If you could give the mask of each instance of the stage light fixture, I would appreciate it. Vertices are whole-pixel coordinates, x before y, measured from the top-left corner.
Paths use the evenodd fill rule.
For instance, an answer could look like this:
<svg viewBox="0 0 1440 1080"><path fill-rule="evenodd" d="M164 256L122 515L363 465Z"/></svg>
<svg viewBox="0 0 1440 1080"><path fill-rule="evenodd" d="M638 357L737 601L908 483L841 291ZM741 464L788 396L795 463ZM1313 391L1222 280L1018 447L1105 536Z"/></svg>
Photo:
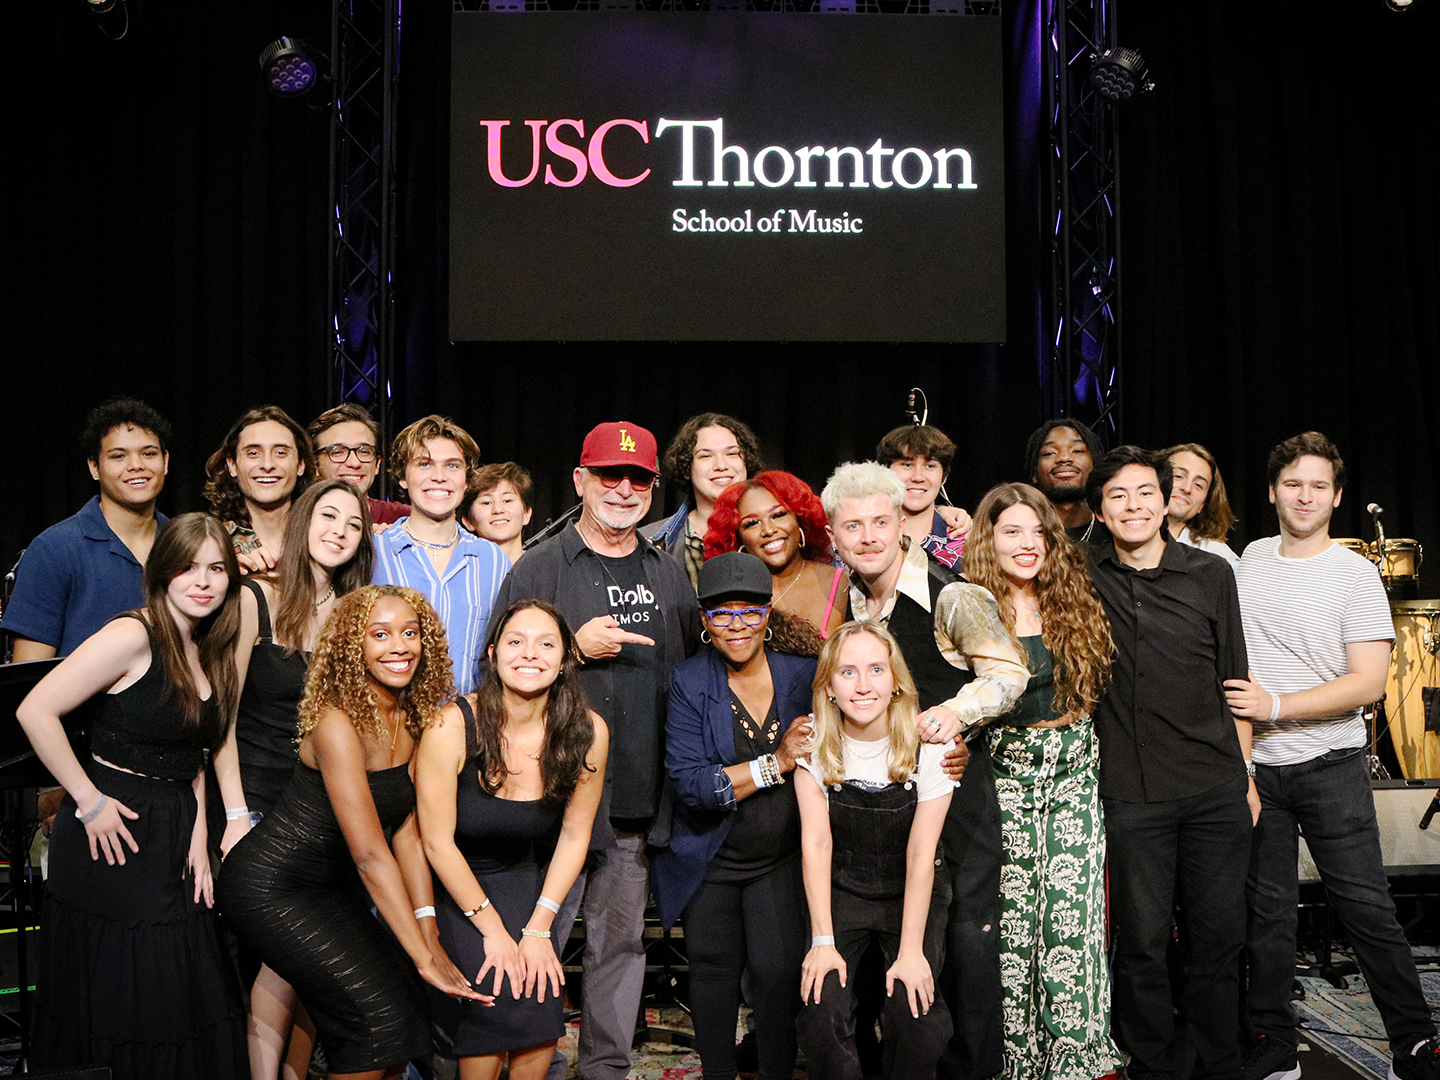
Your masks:
<svg viewBox="0 0 1440 1080"><path fill-rule="evenodd" d="M1415 0L1383 0L1384 5L1390 10L1399 13L1403 13L1412 10L1415 5Z"/></svg>
<svg viewBox="0 0 1440 1080"><path fill-rule="evenodd" d="M125 0L82 0L84 6L96 20L97 27L105 36L117 41L124 38L129 28L129 13Z"/></svg>
<svg viewBox="0 0 1440 1080"><path fill-rule="evenodd" d="M1148 69L1140 53L1130 48L1113 48L1107 50L1093 61L1091 79L1098 94L1107 101L1117 103L1129 100L1141 92L1153 89L1154 85L1148 78Z"/></svg>
<svg viewBox="0 0 1440 1080"><path fill-rule="evenodd" d="M298 39L282 37L264 47L259 57L259 65L266 85L270 92L282 98L291 98L304 95L314 86L318 78L318 65L310 55L304 43Z"/></svg>

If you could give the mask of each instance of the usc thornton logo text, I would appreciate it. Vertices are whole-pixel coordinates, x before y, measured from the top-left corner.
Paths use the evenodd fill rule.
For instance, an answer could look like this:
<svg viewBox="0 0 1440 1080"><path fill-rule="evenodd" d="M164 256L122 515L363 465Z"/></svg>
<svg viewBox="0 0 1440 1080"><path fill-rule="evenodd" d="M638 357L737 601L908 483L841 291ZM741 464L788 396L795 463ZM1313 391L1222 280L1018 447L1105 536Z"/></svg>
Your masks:
<svg viewBox="0 0 1440 1080"><path fill-rule="evenodd" d="M670 181L675 187L806 188L976 190L971 154L962 148L889 147L881 136L863 150L856 146L765 146L752 154L743 145L726 145L723 118L704 120L658 119L653 130L656 141L670 133L679 152L678 177ZM507 176L501 155L509 120L480 120L486 132L488 173L493 183L506 188L526 187L541 176L542 144L554 160L544 163L543 184L566 188L578 186L590 176L610 187L633 187L652 175L649 166L630 176L617 175L605 161L607 138L628 138L651 144L649 121L619 118L601 123L587 138L585 120L568 119L522 121L529 130L529 170L522 178ZM511 165L518 157L512 135Z"/></svg>

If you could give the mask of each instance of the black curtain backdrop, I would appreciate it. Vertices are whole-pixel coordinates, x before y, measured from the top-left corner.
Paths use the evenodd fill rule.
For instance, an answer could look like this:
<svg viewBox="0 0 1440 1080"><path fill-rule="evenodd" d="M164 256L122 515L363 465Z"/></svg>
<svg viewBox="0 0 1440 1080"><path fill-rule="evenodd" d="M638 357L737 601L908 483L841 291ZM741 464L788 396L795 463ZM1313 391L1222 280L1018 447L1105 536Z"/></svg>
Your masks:
<svg viewBox="0 0 1440 1080"><path fill-rule="evenodd" d="M1375 0L1298 0L1165 4L1121 0L1120 42L1140 50L1149 63L1157 90L1123 107L1121 127L1125 434L1143 445L1199 440L1216 452L1241 520L1234 543L1277 532L1265 485L1265 460L1272 445L1305 429L1322 430L1338 443L1351 474L1331 535L1372 537L1366 503L1382 504L1387 536L1417 538L1430 549L1421 596L1440 596L1440 523L1435 502L1440 400L1440 171L1440 88L1435 79L1434 49L1440 42L1440 5L1430 0L1400 15Z"/></svg>
<svg viewBox="0 0 1440 1080"><path fill-rule="evenodd" d="M1429 52L1440 38L1440 2L1398 17L1373 0L1128 3L1120 5L1121 41L1144 51L1159 87L1122 110L1126 437L1152 446L1197 439L1217 451L1241 513L1240 540L1275 531L1263 488L1263 455L1275 441L1309 426L1329 431L1349 457L1353 477L1335 532L1359 535L1364 502L1385 504L1390 534L1432 541L1432 568L1440 567L1429 412L1437 397L1437 145L1440 111ZM0 229L6 276L5 442L14 477L0 531L4 563L39 530L73 511L95 490L73 439L88 407L119 391L145 396L176 425L166 512L199 507L203 460L241 409L270 400L308 421L326 402L327 113L271 99L258 87L257 52L281 32L328 42L329 5L315 0L264 0L245 6L130 0L134 26L123 42L102 39L81 4L55 0L11 12L18 57L6 67ZM902 421L906 390L917 383L928 393L931 419L961 445L949 494L968 506L992 483L1017 476L1024 435L1044 416L1038 289L1046 258L1039 202L1044 148L1025 103L1037 95L1038 0L1006 4L1009 344L994 346L535 343L453 345L444 339L449 4L406 5L402 59L396 419L445 411L474 431L488 460L519 459L537 475L537 522L574 502L568 476L587 428L622 416L652 428L663 442L685 417L706 408L734 412L758 430L772 460L819 484L838 461L869 454L881 433Z"/></svg>

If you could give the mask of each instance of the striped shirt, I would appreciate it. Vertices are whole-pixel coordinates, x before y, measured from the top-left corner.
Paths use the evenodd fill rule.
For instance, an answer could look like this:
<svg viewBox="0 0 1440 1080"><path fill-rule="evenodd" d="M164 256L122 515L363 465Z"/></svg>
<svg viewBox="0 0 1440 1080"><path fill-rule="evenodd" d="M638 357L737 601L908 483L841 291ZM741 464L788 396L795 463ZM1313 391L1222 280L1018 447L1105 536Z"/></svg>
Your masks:
<svg viewBox="0 0 1440 1080"><path fill-rule="evenodd" d="M407 531L408 515L374 538L376 559L372 579L373 584L393 584L412 588L423 594L435 609L446 632L457 695L472 692L478 683L478 667L483 649L487 623L502 582L510 570L511 563L498 546L459 527L458 538L442 577L437 574L423 547Z"/></svg>
<svg viewBox="0 0 1440 1080"><path fill-rule="evenodd" d="M1279 556L1280 536L1256 540L1246 548L1236 571L1249 663L1255 679L1270 694L1289 694L1311 689L1348 674L1347 644L1395 639L1393 619L1376 567L1363 557L1335 543L1312 557L1298 559ZM1364 746L1367 739L1361 708L1328 717L1280 721L1256 720L1253 726L1253 761L1268 765L1286 765L1309 761L1334 749Z"/></svg>

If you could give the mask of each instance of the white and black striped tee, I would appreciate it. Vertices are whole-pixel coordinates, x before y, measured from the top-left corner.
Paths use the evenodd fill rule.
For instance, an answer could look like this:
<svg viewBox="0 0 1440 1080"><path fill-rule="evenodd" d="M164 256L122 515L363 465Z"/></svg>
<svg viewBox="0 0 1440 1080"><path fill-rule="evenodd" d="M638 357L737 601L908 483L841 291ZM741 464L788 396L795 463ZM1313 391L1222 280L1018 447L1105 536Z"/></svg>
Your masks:
<svg viewBox="0 0 1440 1080"><path fill-rule="evenodd" d="M1280 536L1255 541L1246 547L1236 572L1249 663L1255 679L1269 694L1287 694L1311 689L1348 673L1347 644L1394 639L1394 624L1377 568L1363 557L1335 543L1310 558L1294 559L1278 555ZM1310 760L1333 749L1364 746L1367 739L1360 708L1336 716L1306 720L1254 721L1253 760L1266 765L1288 765Z"/></svg>

